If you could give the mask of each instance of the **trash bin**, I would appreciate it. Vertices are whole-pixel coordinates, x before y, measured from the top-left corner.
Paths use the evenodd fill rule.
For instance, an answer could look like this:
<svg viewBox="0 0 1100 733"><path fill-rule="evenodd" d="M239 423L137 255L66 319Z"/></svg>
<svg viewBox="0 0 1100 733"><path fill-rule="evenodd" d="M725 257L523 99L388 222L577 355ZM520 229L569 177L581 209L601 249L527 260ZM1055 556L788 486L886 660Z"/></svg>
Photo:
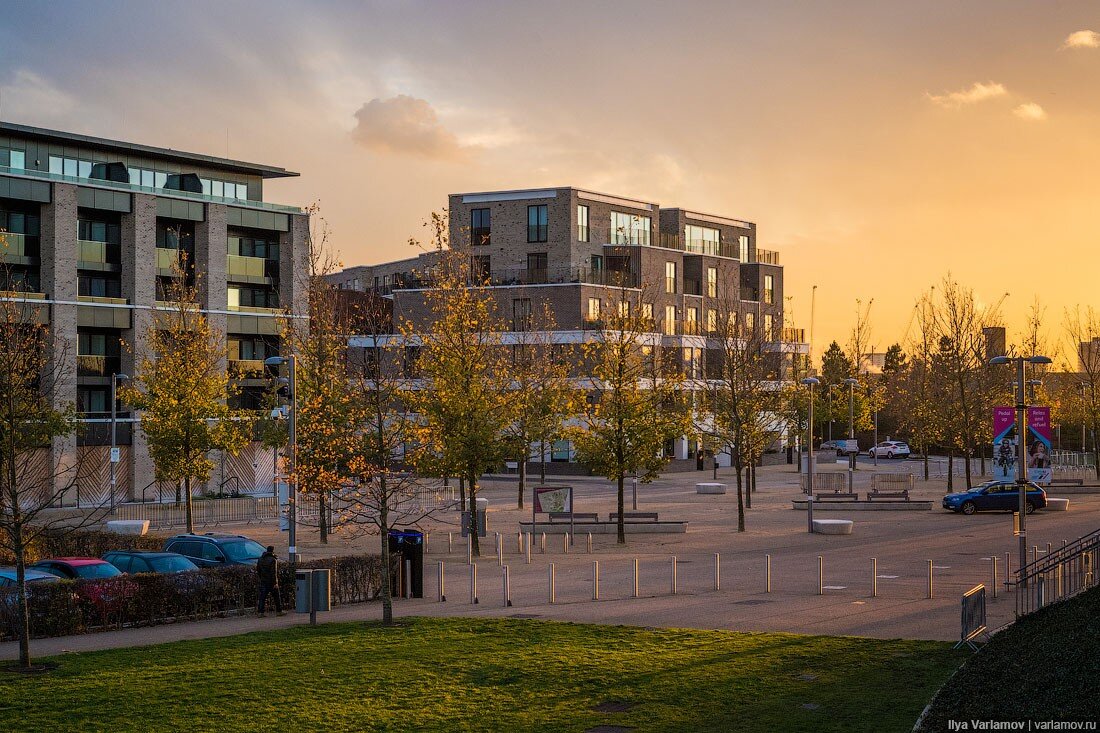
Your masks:
<svg viewBox="0 0 1100 733"><path fill-rule="evenodd" d="M316 611L330 611L332 606L331 599L331 584L333 571L328 568L318 568L312 570L313 609Z"/></svg>
<svg viewBox="0 0 1100 733"><path fill-rule="evenodd" d="M313 569L299 569L295 571L295 613L308 613L310 610L310 599Z"/></svg>
<svg viewBox="0 0 1100 733"><path fill-rule="evenodd" d="M486 517L489 503L488 499L479 498L475 500L477 516L477 531L479 537L485 537L487 533L487 519ZM467 537L469 529L469 510L462 511L461 524L461 537Z"/></svg>
<svg viewBox="0 0 1100 733"><path fill-rule="evenodd" d="M391 578L391 594L396 597L423 598L423 533L416 531L389 530L389 547L392 557L398 557L398 571Z"/></svg>

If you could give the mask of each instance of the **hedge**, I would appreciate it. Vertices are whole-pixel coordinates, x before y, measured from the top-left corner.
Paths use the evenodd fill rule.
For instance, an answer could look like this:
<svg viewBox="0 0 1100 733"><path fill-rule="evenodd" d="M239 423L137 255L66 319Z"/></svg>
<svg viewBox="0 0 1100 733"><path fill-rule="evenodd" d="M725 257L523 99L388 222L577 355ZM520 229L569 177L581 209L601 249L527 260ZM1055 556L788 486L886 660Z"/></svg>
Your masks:
<svg viewBox="0 0 1100 733"><path fill-rule="evenodd" d="M68 635L135 626L144 626L252 612L256 609L258 588L255 569L250 566L228 566L174 574L145 573L107 578L30 584L29 595L32 636L36 638ZM334 605L364 602L377 598L381 591L381 558L377 555L356 555L304 562L297 566L281 562L279 592L285 610L294 609L295 568L333 568L332 599ZM17 639L19 630L15 590L6 590L0 594L0 639Z"/></svg>
<svg viewBox="0 0 1100 733"><path fill-rule="evenodd" d="M80 529L80 530L46 532L40 535L27 547L25 560L27 564L51 557L101 557L108 552L121 549L134 550L161 551L169 536L152 534L142 535L125 535L112 532ZM0 549L0 565L14 565L15 559L7 549Z"/></svg>

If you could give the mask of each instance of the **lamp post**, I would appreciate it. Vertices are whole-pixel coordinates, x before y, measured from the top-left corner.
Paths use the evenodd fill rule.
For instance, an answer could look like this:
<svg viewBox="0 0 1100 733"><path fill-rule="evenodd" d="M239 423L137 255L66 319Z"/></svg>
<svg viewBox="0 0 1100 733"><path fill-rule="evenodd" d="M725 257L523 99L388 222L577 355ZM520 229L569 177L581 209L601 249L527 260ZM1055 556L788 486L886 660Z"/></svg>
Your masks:
<svg viewBox="0 0 1100 733"><path fill-rule="evenodd" d="M110 472L110 508L113 513L115 506L116 478L116 466L118 462L117 433L117 385L119 379L128 380L129 376L123 373L111 373L111 390L110 399L111 411L110 434L110 454L109 458Z"/></svg>
<svg viewBox="0 0 1100 733"><path fill-rule="evenodd" d="M1085 405L1085 401L1087 388L1085 383L1080 383L1081 399L1081 450L1083 457L1086 452L1086 430ZM1084 456L1081 460L1084 461Z"/></svg>
<svg viewBox="0 0 1100 733"><path fill-rule="evenodd" d="M807 465L807 484L808 494L812 497L813 493L814 451L813 422L814 400L814 387L820 383L818 379L814 377L809 377L801 379L801 384L806 385L809 389L808 425L807 428L807 448L808 452Z"/></svg>
<svg viewBox="0 0 1100 733"><path fill-rule="evenodd" d="M1016 479L1019 495L1019 531L1018 535L1020 583L1024 583L1023 569L1027 564L1027 546L1025 520L1027 509L1026 493L1028 484L1027 465L1027 427L1026 422L1027 406L1025 398L1025 363L1036 365L1053 363L1049 357L1038 355L1027 357L996 356L989 361L989 365L1014 364L1017 372L1015 384L1016 390L1016 425L1018 449Z"/></svg>
<svg viewBox="0 0 1100 733"><path fill-rule="evenodd" d="M849 386L849 440L854 442L855 438L854 429L854 388L859 385L859 381L854 378L848 378L843 381ZM851 450L852 446L850 442L847 451L849 460L848 473L848 492L853 494L854 482L854 473L858 449L854 452Z"/></svg>
<svg viewBox="0 0 1100 733"><path fill-rule="evenodd" d="M270 366L278 366L286 364L288 368L289 409L288 414L288 447L287 451L288 469L287 473L289 516L288 554L290 562L295 562L297 558L296 535L296 454L296 419L297 405L296 382L296 356L291 354L286 357L275 356L265 359L264 364Z"/></svg>

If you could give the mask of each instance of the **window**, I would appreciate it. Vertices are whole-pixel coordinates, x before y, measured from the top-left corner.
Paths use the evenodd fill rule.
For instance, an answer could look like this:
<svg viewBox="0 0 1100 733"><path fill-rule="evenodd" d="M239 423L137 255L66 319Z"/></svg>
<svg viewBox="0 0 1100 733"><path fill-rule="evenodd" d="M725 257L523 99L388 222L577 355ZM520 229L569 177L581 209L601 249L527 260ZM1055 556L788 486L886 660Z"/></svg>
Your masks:
<svg viewBox="0 0 1100 733"><path fill-rule="evenodd" d="M717 330L717 311L714 309L708 309L707 314L707 332L710 334L714 334Z"/></svg>
<svg viewBox="0 0 1100 733"><path fill-rule="evenodd" d="M720 234L718 229L692 225L685 225L685 251L704 254L715 255L719 254Z"/></svg>
<svg viewBox="0 0 1100 733"><path fill-rule="evenodd" d="M625 320L629 319L631 314L631 305L629 301L625 300L620 300L618 303L618 315L620 319Z"/></svg>
<svg viewBox="0 0 1100 733"><path fill-rule="evenodd" d="M589 298L588 301L587 320L594 322L600 320L600 312L601 302L599 298Z"/></svg>
<svg viewBox="0 0 1100 733"><path fill-rule="evenodd" d="M513 331L525 331L530 327L531 311L531 300L527 298L513 300Z"/></svg>
<svg viewBox="0 0 1100 733"><path fill-rule="evenodd" d="M6 166L13 169L25 169L25 152L21 150L10 150L6 148L0 148L0 166Z"/></svg>
<svg viewBox="0 0 1100 733"><path fill-rule="evenodd" d="M544 252L527 253L527 281L533 283L543 283L547 282L548 272L548 254Z"/></svg>
<svg viewBox="0 0 1100 733"><path fill-rule="evenodd" d="M611 239L613 244L627 244L650 245L650 237L651 219L648 217L618 212L611 212Z"/></svg>
<svg viewBox="0 0 1100 733"><path fill-rule="evenodd" d="M698 331L697 325L698 319L698 307L686 307L685 328L685 334L690 335L697 335Z"/></svg>
<svg viewBox="0 0 1100 733"><path fill-rule="evenodd" d="M764 314L763 320L764 338L769 340L774 338L773 330L774 318L772 314Z"/></svg>
<svg viewBox="0 0 1100 733"><path fill-rule="evenodd" d="M220 550L214 543L204 542L201 547L201 559L215 562L224 561L224 556Z"/></svg>
<svg viewBox="0 0 1100 733"><path fill-rule="evenodd" d="M121 285L120 280L108 276L80 274L78 280L78 294L82 296L117 298L121 298Z"/></svg>
<svg viewBox="0 0 1100 733"><path fill-rule="evenodd" d="M471 257L471 276L472 280L478 283L485 283L490 279L491 271L491 256L483 255Z"/></svg>
<svg viewBox="0 0 1100 733"><path fill-rule="evenodd" d="M652 323L653 319L653 303L642 303L641 308L641 314L643 318L647 320L647 322Z"/></svg>
<svg viewBox="0 0 1100 733"><path fill-rule="evenodd" d="M403 368L404 376L408 378L419 378L419 370L420 346L405 346L403 354Z"/></svg>
<svg viewBox="0 0 1100 733"><path fill-rule="evenodd" d="M675 262L666 262L665 271L665 292L668 294L675 294L677 291L677 266Z"/></svg>
<svg viewBox="0 0 1100 733"><path fill-rule="evenodd" d="M490 208L478 208L471 211L471 244L476 245L486 245L490 244Z"/></svg>
<svg viewBox="0 0 1100 733"><path fill-rule="evenodd" d="M667 335L675 335L676 329L676 306L672 305L666 305L665 310L664 325L664 333Z"/></svg>
<svg viewBox="0 0 1100 733"><path fill-rule="evenodd" d="M774 276L767 273L764 277L764 303L769 304L774 303Z"/></svg>
<svg viewBox="0 0 1100 733"><path fill-rule="evenodd" d="M755 331L755 314L751 312L746 312L743 321L745 332L748 335L753 335Z"/></svg>
<svg viewBox="0 0 1100 733"><path fill-rule="evenodd" d="M528 231L527 242L546 242L548 231L548 209L547 205L535 205L533 206L528 206Z"/></svg>
<svg viewBox="0 0 1100 733"><path fill-rule="evenodd" d="M738 258L741 262L745 263L749 262L750 250L749 237L741 234L738 239L739 245L739 256Z"/></svg>
<svg viewBox="0 0 1100 733"><path fill-rule="evenodd" d="M717 268L711 267L707 267L707 296L713 298L717 298Z"/></svg>
<svg viewBox="0 0 1100 733"><path fill-rule="evenodd" d="M590 264L592 272L601 272L604 268L604 258L600 255L592 255L590 259Z"/></svg>
<svg viewBox="0 0 1100 733"><path fill-rule="evenodd" d="M578 241L585 242L589 242L589 207L585 205L578 205L577 210L577 235Z"/></svg>

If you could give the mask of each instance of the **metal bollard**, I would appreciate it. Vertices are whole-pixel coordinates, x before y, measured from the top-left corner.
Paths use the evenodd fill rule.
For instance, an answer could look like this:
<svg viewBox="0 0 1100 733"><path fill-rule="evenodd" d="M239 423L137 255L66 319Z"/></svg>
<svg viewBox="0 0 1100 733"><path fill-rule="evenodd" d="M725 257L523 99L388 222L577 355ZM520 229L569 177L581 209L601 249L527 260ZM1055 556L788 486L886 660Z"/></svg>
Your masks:
<svg viewBox="0 0 1100 733"><path fill-rule="evenodd" d="M524 536L521 530L517 534L517 554L521 555L524 554Z"/></svg>
<svg viewBox="0 0 1100 733"><path fill-rule="evenodd" d="M425 531L423 537L423 554L429 554L429 548L430 532Z"/></svg>
<svg viewBox="0 0 1100 733"><path fill-rule="evenodd" d="M772 576L771 557L769 553L766 557L766 587L765 592L770 594L772 586Z"/></svg>
<svg viewBox="0 0 1100 733"><path fill-rule="evenodd" d="M995 600L997 596L997 578L998 574L997 569L997 557L994 553L991 557L991 582L992 596Z"/></svg>
<svg viewBox="0 0 1100 733"><path fill-rule="evenodd" d="M720 553L714 553L714 581L713 585L715 591L720 591L721 585Z"/></svg>
<svg viewBox="0 0 1100 733"><path fill-rule="evenodd" d="M510 575L509 566L502 566L503 599L503 603L504 607L511 607L512 603L510 593Z"/></svg>
<svg viewBox="0 0 1100 733"><path fill-rule="evenodd" d="M931 600L934 596L933 591L933 562L930 558L927 562L928 574L928 593L927 598Z"/></svg>
<svg viewBox="0 0 1100 733"><path fill-rule="evenodd" d="M563 554L568 554L569 550L570 542L570 533L565 532L563 536Z"/></svg>
<svg viewBox="0 0 1100 733"><path fill-rule="evenodd" d="M1006 591L1012 588L1009 581L1011 577L1010 554L1009 552L1005 552L1004 572L1006 580Z"/></svg>
<svg viewBox="0 0 1100 733"><path fill-rule="evenodd" d="M599 601L599 560L594 560L592 565L593 575L592 598L593 601Z"/></svg>
<svg viewBox="0 0 1100 733"><path fill-rule="evenodd" d="M632 563L633 571L632 596L634 598L639 598L639 562L638 558L634 558Z"/></svg>
<svg viewBox="0 0 1100 733"><path fill-rule="evenodd" d="M473 540L472 535L468 535L467 540L467 564L472 566L473 562L473 554L472 550Z"/></svg>
<svg viewBox="0 0 1100 733"><path fill-rule="evenodd" d="M502 535L498 533L496 536L497 540L497 558L499 567L503 567L503 539Z"/></svg>
<svg viewBox="0 0 1100 733"><path fill-rule="evenodd" d="M479 604L477 592L477 564L470 564L470 604Z"/></svg>
<svg viewBox="0 0 1100 733"><path fill-rule="evenodd" d="M1045 576L1040 574L1037 579L1037 605L1041 610L1045 605Z"/></svg>
<svg viewBox="0 0 1100 733"><path fill-rule="evenodd" d="M876 599L877 595L877 558L871 558L872 578L872 590L871 597Z"/></svg>
<svg viewBox="0 0 1100 733"><path fill-rule="evenodd" d="M438 565L438 602L446 602L445 587L445 578L444 563L440 562Z"/></svg>
<svg viewBox="0 0 1100 733"><path fill-rule="evenodd" d="M671 594L674 595L677 593L677 560L676 556L671 556Z"/></svg>
<svg viewBox="0 0 1100 733"><path fill-rule="evenodd" d="M818 556L819 574L819 586L818 595L823 595L823 556Z"/></svg>
<svg viewBox="0 0 1100 733"><path fill-rule="evenodd" d="M453 533L448 531L448 554L451 554L453 550Z"/></svg>
<svg viewBox="0 0 1100 733"><path fill-rule="evenodd" d="M532 534L528 532L527 539L525 545L525 564L531 564L531 556Z"/></svg>
<svg viewBox="0 0 1100 733"><path fill-rule="evenodd" d="M546 533L542 531L541 536L541 550L542 554L546 554Z"/></svg>
<svg viewBox="0 0 1100 733"><path fill-rule="evenodd" d="M587 537L587 554L591 554L593 550L592 539L592 534L588 532Z"/></svg>
<svg viewBox="0 0 1100 733"><path fill-rule="evenodd" d="M554 604L556 599L555 586L555 563L550 563L548 567L548 601L550 604Z"/></svg>

